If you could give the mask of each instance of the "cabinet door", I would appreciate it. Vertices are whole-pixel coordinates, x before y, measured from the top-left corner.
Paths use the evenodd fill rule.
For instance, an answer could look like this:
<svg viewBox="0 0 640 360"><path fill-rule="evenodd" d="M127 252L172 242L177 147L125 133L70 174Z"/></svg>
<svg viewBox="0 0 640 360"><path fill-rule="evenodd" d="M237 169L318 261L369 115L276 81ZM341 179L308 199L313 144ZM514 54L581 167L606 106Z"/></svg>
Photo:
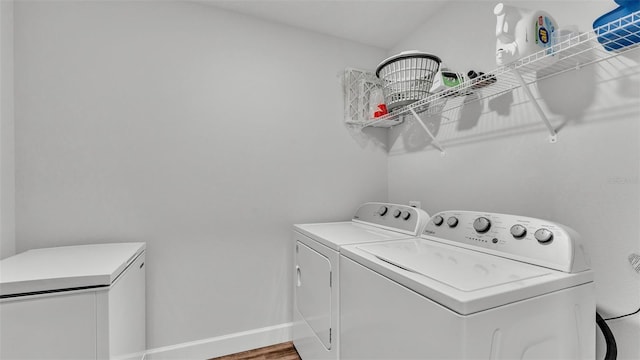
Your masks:
<svg viewBox="0 0 640 360"><path fill-rule="evenodd" d="M331 276L332 269L329 259L321 254L300 242L296 243L296 305L303 318L312 329L327 349L331 349L331 295L332 291Z"/></svg>
<svg viewBox="0 0 640 360"><path fill-rule="evenodd" d="M0 305L0 359L96 359L96 297L95 292L85 292L81 293L64 294L3 301Z"/></svg>

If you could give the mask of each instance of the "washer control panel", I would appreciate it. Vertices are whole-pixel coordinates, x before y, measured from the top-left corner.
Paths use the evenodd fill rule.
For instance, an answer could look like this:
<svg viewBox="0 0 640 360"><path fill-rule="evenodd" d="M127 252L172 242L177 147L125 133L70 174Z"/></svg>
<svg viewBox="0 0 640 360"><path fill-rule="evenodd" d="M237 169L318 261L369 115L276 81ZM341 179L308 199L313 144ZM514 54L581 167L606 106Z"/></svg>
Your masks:
<svg viewBox="0 0 640 360"><path fill-rule="evenodd" d="M436 214L426 225L421 237L446 243L533 264L571 273L589 270L588 260L578 234L568 227L545 220L512 215L466 211L446 211Z"/></svg>
<svg viewBox="0 0 640 360"><path fill-rule="evenodd" d="M405 205L386 203L372 203L366 203L360 206L353 217L353 221L365 223L419 237L430 218L428 214L423 210Z"/></svg>

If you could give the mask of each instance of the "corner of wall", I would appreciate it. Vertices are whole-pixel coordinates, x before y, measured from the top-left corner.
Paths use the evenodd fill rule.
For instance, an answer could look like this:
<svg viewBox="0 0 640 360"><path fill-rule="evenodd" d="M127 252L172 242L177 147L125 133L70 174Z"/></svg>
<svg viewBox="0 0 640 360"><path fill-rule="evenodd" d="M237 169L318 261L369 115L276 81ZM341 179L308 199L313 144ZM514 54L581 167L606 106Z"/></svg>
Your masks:
<svg viewBox="0 0 640 360"><path fill-rule="evenodd" d="M15 234L15 150L14 139L13 72L13 0L2 0L0 4L0 132L0 259L13 255L16 249Z"/></svg>
<svg viewBox="0 0 640 360"><path fill-rule="evenodd" d="M145 360L155 360L208 358L224 356L232 354L290 341L292 340L292 323L284 323L278 325L245 331L218 337L189 342L165 347L147 350L145 356Z"/></svg>

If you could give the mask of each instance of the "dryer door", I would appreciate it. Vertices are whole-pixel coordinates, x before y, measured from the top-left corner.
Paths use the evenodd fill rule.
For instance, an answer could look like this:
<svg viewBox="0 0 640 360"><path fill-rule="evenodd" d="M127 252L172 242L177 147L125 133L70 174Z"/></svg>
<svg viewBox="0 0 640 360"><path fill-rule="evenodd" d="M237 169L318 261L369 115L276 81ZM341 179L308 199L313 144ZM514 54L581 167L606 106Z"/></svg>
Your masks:
<svg viewBox="0 0 640 360"><path fill-rule="evenodd" d="M331 293L332 289L331 278L331 264L328 258L316 251L298 241L296 244L296 305L298 310L304 319L324 345L328 351L331 347Z"/></svg>

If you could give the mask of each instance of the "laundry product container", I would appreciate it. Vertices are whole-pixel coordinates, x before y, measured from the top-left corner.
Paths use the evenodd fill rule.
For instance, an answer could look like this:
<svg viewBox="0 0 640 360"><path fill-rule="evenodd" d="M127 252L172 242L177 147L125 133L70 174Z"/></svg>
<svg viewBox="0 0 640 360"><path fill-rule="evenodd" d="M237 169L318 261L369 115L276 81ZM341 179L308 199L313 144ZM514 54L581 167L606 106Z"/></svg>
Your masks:
<svg viewBox="0 0 640 360"><path fill-rule="evenodd" d="M146 348L145 283L145 243L113 243L46 248L30 250L0 261L0 359L142 359Z"/></svg>

